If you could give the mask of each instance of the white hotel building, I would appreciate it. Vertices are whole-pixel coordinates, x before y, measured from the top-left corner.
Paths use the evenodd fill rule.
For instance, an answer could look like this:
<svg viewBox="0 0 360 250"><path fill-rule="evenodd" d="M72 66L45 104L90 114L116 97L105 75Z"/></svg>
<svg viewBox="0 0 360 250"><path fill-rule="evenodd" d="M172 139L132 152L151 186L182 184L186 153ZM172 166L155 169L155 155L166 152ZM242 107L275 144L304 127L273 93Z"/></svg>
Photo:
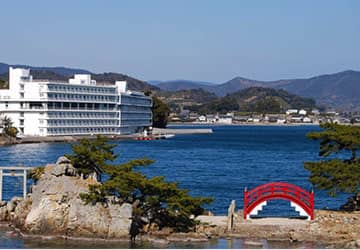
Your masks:
<svg viewBox="0 0 360 250"><path fill-rule="evenodd" d="M9 89L0 89L0 115L7 116L11 118L13 122L13 126L17 128L19 132L25 136L52 136L75 135L88 135L99 134L110 135L129 134L143 131L147 127L151 126L152 122L152 115L151 110L152 102L151 97L146 96L142 93L128 90L126 81L116 81L114 85L97 84L95 80L91 80L91 76L83 74L75 75L73 79L69 79L69 82L63 82L44 80L33 80L29 69L15 68L9 67Z"/></svg>

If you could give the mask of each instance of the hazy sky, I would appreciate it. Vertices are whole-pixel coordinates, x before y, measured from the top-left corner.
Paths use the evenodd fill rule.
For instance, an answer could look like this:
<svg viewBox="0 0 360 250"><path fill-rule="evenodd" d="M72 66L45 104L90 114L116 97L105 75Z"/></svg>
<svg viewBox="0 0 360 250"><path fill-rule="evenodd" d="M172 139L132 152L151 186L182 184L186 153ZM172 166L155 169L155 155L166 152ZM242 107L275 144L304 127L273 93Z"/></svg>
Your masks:
<svg viewBox="0 0 360 250"><path fill-rule="evenodd" d="M280 1L202 0L177 0L82 1L78 0L64 1L13 1L0 1L0 62L15 64L28 64L36 66L63 66L83 68L96 72L118 72L125 73L143 80L187 79L217 82L224 82L236 76L240 76L262 80L273 80L283 78L305 77L327 73L332 73L348 69L360 70L360 0L338 0Z"/></svg>

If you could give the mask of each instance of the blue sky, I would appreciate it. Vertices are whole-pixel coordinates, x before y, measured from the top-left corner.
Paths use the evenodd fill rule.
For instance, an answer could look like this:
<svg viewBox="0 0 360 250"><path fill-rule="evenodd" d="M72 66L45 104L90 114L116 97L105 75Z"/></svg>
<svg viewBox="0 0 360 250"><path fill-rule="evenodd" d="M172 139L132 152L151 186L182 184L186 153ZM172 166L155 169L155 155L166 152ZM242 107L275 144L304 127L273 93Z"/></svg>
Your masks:
<svg viewBox="0 0 360 250"><path fill-rule="evenodd" d="M332 73L348 69L360 70L360 1L340 0L294 1L276 0L272 1L210 0L175 0L83 1L79 0L73 1L12 1L0 1L0 21L2 25L0 35L0 62L41 66L65 66L83 68L96 72L120 72L145 80L187 79L208 81L221 83L238 76L261 80L307 77L319 74Z"/></svg>

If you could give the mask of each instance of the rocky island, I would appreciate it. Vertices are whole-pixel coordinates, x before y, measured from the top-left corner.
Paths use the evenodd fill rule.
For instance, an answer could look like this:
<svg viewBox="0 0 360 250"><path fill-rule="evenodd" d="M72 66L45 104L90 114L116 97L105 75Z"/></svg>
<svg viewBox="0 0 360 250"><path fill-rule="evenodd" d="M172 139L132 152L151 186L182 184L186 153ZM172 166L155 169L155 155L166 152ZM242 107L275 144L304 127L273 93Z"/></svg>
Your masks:
<svg viewBox="0 0 360 250"><path fill-rule="evenodd" d="M130 241L130 237L133 220L133 204L128 203L118 204L116 196L104 203L87 204L80 198L80 194L88 192L90 186L99 183L95 178L84 179L77 175L77 170L66 157L60 157L55 164L48 164L30 193L25 199L15 197L10 201L0 203L0 221L5 222L16 232L26 239L35 237L45 239L58 238L84 240ZM196 218L200 222L195 226L194 230L184 233L168 227L160 228L153 224L144 225L137 240L148 241L164 246L174 241L191 242L207 241L212 238L230 237L246 239L245 243L254 246L261 243L259 239L286 241L295 243L308 242L316 242L324 247L337 247L356 248L360 247L360 211L350 212L316 210L315 221L273 218L249 220L243 221L242 210L230 212L229 216L233 218L232 226L229 226L228 216L201 215Z"/></svg>

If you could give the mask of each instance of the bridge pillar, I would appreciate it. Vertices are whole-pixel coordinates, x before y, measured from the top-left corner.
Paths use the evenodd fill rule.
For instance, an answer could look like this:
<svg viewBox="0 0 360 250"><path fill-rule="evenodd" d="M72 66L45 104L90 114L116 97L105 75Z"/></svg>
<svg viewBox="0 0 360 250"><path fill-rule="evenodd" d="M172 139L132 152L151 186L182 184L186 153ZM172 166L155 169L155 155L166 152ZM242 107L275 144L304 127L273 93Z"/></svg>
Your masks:
<svg viewBox="0 0 360 250"><path fill-rule="evenodd" d="M27 193L27 172L24 168L23 173L23 196L25 200Z"/></svg>

